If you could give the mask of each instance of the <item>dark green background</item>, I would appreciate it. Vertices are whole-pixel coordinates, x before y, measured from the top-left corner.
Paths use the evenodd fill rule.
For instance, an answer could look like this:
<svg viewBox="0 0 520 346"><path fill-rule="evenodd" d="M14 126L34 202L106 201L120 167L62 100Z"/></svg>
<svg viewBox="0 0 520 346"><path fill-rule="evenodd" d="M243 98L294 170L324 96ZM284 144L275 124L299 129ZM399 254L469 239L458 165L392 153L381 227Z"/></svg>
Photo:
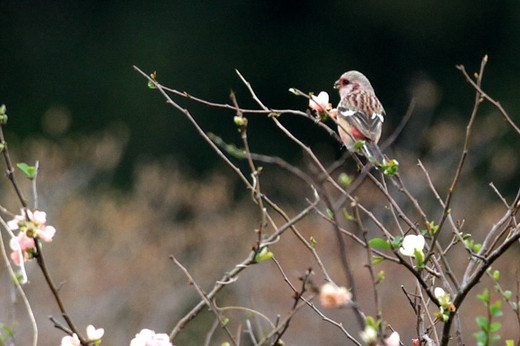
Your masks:
<svg viewBox="0 0 520 346"><path fill-rule="evenodd" d="M489 54L490 58L484 85L491 95L498 97L515 119L518 106L518 73L520 65L520 3L516 1L319 1L236 1L1 1L0 6L0 77L0 102L7 104L10 118L9 131L25 137L42 131L41 116L50 107L64 104L71 112L73 120L70 133L90 133L114 123L126 125L130 131L130 140L117 176L123 181L128 178L135 159L143 155L158 156L174 153L182 165L200 172L218 160L180 113L165 104L162 96L146 87L145 80L131 68L135 64L147 72L158 71L158 79L165 84L210 100L227 103L230 89L237 91L240 105L253 105L246 91L233 70L238 68L252 84L264 103L270 107L306 109L305 101L288 93L287 89L293 86L305 91L327 90L338 101L331 85L341 73L350 69L360 69L370 78L388 113L390 128L399 122L408 105L410 83L420 76L426 76L441 88L442 98L433 117L420 122L424 129L449 109L467 119L472 108L473 92L455 68L455 64L464 63L470 72L476 71L484 54ZM238 140L230 115L180 100L181 105L188 105L205 129L224 135L228 141ZM256 118L251 136L255 152L292 152L293 148L280 148L278 140L281 136L269 121ZM316 134L315 127L303 120L289 122L291 129L308 143L331 140L323 133Z"/></svg>

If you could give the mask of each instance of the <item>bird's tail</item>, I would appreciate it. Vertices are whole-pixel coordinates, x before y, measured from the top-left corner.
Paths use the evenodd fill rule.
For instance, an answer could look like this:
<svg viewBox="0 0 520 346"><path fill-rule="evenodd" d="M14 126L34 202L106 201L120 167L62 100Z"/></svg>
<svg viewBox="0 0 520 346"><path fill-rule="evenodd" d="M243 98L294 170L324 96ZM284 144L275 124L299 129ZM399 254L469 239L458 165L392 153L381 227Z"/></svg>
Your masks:
<svg viewBox="0 0 520 346"><path fill-rule="evenodd" d="M375 143L366 142L363 146L362 149L363 153L368 160L376 165L384 163L384 155L378 145Z"/></svg>

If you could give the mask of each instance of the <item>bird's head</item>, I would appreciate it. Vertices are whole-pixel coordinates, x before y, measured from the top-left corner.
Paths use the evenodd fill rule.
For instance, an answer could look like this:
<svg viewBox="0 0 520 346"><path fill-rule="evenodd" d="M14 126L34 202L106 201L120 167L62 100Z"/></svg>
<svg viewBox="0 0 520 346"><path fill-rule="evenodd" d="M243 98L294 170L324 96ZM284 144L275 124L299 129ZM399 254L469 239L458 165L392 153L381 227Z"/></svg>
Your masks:
<svg viewBox="0 0 520 346"><path fill-rule="evenodd" d="M334 88L339 90L340 97L342 98L351 93L355 91L362 90L366 92L374 94L374 91L368 79L361 73L357 71L348 71L341 75L341 76L334 84Z"/></svg>

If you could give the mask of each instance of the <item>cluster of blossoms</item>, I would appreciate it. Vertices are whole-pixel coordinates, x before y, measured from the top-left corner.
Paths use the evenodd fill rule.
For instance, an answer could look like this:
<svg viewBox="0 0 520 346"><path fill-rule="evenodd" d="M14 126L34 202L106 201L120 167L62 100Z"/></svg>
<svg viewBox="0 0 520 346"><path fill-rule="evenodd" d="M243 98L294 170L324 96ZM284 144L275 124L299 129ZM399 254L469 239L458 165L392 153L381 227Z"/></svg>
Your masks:
<svg viewBox="0 0 520 346"><path fill-rule="evenodd" d="M46 213L42 211L36 210L33 212L27 209L22 209L20 215L16 215L8 224L9 228L13 231L19 231L16 237L10 240L10 247L13 252L11 254L11 258L16 265L22 265L20 264L34 257L36 249L35 244L35 239L40 239L46 242L50 242L57 231L53 226L46 226Z"/></svg>
<svg viewBox="0 0 520 346"><path fill-rule="evenodd" d="M365 329L360 333L361 338L366 344L378 346L381 345L377 342L378 338L377 330L371 325L367 325ZM400 337L399 333L394 331L388 337L384 339L383 344L385 346L399 346L401 345L400 341Z"/></svg>
<svg viewBox="0 0 520 346"><path fill-rule="evenodd" d="M156 333L155 331L148 329L143 329L137 334L136 334L135 338L130 341L130 346L173 346L169 339L168 335L164 333Z"/></svg>
<svg viewBox="0 0 520 346"><path fill-rule="evenodd" d="M173 346L169 339L168 335L164 333L156 333L155 331L148 329L143 329L130 341L130 346ZM102 328L96 329L93 325L89 325L86 330L87 338L87 342L90 344L100 344L102 338L104 334L104 329ZM81 342L76 334L72 334L71 336L66 336L62 338L60 346L81 346Z"/></svg>
<svg viewBox="0 0 520 346"><path fill-rule="evenodd" d="M437 286L434 290L434 295L437 299L440 305L440 311L435 314L436 316L437 317L443 321L445 321L448 319L450 312L452 312L456 311L456 307L450 299L450 294L443 289Z"/></svg>
<svg viewBox="0 0 520 346"><path fill-rule="evenodd" d="M93 325L89 325L86 330L87 338L87 342L94 344L98 344L101 343L101 339L104 334L104 329L100 328L96 329ZM72 334L72 336L66 336L62 338L60 346L80 346L81 342L76 334Z"/></svg>
<svg viewBox="0 0 520 346"><path fill-rule="evenodd" d="M331 283L327 283L321 286L319 295L320 303L324 308L334 308L347 306L352 301L352 293L344 287L339 287ZM378 340L378 333L376 329L373 325L367 323L366 327L360 334L361 339L369 345L379 345ZM388 336L388 337L384 339L383 346L400 346L400 335L395 331Z"/></svg>

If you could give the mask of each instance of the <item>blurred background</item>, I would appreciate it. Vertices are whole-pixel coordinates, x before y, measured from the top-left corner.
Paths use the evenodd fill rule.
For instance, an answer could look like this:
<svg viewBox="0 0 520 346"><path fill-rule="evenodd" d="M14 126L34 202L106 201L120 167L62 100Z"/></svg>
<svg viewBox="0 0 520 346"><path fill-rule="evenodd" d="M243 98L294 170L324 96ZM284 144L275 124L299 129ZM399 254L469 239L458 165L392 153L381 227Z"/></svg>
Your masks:
<svg viewBox="0 0 520 346"><path fill-rule="evenodd" d="M59 231L52 244L44 244L52 274L63 285L62 292L70 313L80 326L92 323L106 328L106 345L124 345L143 327L169 333L177 319L197 301L196 294L167 256L174 252L205 288L246 256L255 239L256 211L243 186L207 145L181 113L173 109L131 66L135 65L148 73L156 71L158 80L168 86L214 102L229 102L230 91L235 91L241 107L257 107L234 71L238 69L252 84L259 98L270 108L306 110L307 101L288 92L292 86L306 92L328 91L334 105L339 100L331 85L345 70L360 69L371 81L387 112L383 141L397 127L413 97L417 103L410 122L388 151L401 162L404 175L435 217L441 213L415 166L418 157L426 162L440 191L446 191L461 153L466 123L473 107L474 92L455 65L464 64L470 74L477 72L484 54L490 56L482 86L519 124L520 4L516 1L487 2L481 1L434 2L244 1L183 1L0 1L0 70L0 102L7 105L9 120L5 133L15 161L40 162L38 204ZM475 232L485 232L504 210L488 183L492 181L507 199L516 193L519 183L518 137L491 106L484 104L476 120L468 167L453 207ZM291 292L269 263L243 281L261 280L254 288L239 283L222 297L230 304L255 306L272 318L289 310ZM251 115L249 135L253 152L278 155L305 168L304 154L266 118ZM62 333L54 329L46 316L59 316L35 265L29 265L31 282L27 289L41 329L41 345L58 345ZM306 311L289 330L286 341L293 345L345 344L341 334ZM304 118L281 117L284 124L329 163L341 156L343 150L331 137ZM188 107L204 130L216 133L230 143L241 144L231 114L178 98L180 105ZM283 205L296 213L310 194L278 169L269 169L264 174L273 180L264 186ZM27 318L19 302L13 310L9 284L0 286L1 309L0 322L15 324L17 342L27 344ZM309 217L301 230L320 239L329 266L341 274L333 232L317 218ZM295 279L313 263L303 248L296 252L289 241L276 249ZM203 316L178 340L177 345L201 344L213 317ZM12 192L3 181L0 203L16 213L19 207ZM414 330L402 323L413 311L403 309L401 318L388 321L406 337L414 337ZM334 315L348 326L354 318L349 310ZM472 313L465 326L469 341L476 326ZM514 337L518 325L504 322L504 329ZM516 247L503 266L519 261ZM314 330L312 339L302 331ZM360 195L373 196L369 188ZM2 282L9 282L4 270ZM366 275L360 263L360 275ZM384 208L375 201L374 208Z"/></svg>

